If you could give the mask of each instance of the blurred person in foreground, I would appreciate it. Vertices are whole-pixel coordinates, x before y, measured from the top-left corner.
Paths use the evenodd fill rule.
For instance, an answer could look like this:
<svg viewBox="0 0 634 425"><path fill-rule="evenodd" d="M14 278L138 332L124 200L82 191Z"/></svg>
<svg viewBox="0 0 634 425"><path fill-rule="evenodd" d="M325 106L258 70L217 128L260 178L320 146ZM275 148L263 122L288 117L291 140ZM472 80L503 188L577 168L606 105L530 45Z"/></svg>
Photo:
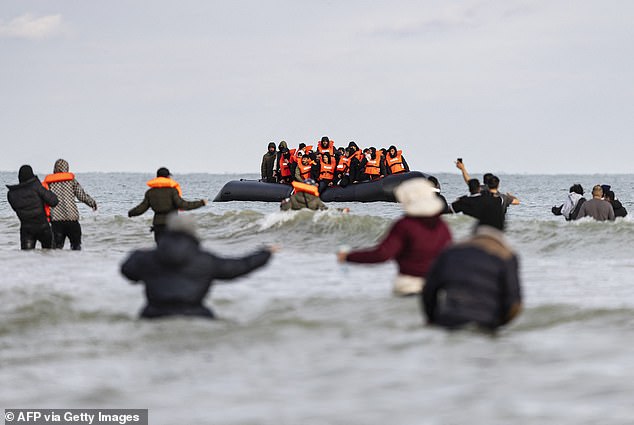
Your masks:
<svg viewBox="0 0 634 425"><path fill-rule="evenodd" d="M196 232L196 224L192 216L182 216L172 213L167 217L167 228L155 249L133 251L121 266L121 273L135 283L141 282L145 284L147 303L139 315L143 318L155 318L178 315L185 316L198 316L213 319L215 315L203 302L209 291L214 279L229 280L242 276L266 264L277 247L261 249L247 256L235 258L222 258L202 249Z"/></svg>
<svg viewBox="0 0 634 425"><path fill-rule="evenodd" d="M508 245L501 230L491 226L480 224L476 228L473 236L465 242L459 243L445 250L438 258L430 270L422 293L421 302L424 315L430 324L452 329L457 329L471 325L483 330L492 331L514 319L521 312L522 301L518 267L518 258Z"/></svg>
<svg viewBox="0 0 634 425"><path fill-rule="evenodd" d="M351 252L339 251L337 257L339 262L368 263L378 263L393 259L398 263L399 273L393 285L393 291L395 295L412 295L420 293L424 285L427 273L432 263L442 250L451 243L451 235L448 227L440 216L444 209L444 204L438 196L434 186L426 178L413 178L401 183L395 190L395 197L404 209L405 216L399 219L391 228L380 244L373 248Z"/></svg>

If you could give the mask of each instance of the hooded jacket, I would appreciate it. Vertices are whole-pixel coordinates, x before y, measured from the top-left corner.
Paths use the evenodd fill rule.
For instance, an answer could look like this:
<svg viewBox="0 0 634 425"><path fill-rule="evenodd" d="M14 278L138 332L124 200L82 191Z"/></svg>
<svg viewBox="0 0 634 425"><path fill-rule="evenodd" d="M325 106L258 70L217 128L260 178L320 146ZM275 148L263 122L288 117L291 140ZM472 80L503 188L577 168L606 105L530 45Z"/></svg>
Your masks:
<svg viewBox="0 0 634 425"><path fill-rule="evenodd" d="M204 206L204 200L190 201L184 200L179 194L177 189L173 187L159 187L148 189L145 193L143 201L128 212L128 217L138 216L142 214L151 207L155 214L153 220L153 225L165 225L169 213L179 210L192 210Z"/></svg>
<svg viewBox="0 0 634 425"><path fill-rule="evenodd" d="M44 188L38 178L32 172L28 173L20 173L20 183L16 185L7 185L8 190L7 197L9 204L16 213L21 223L21 227L35 229L48 225L48 220L45 210L45 205L54 206L58 204L58 198L54 193Z"/></svg>
<svg viewBox="0 0 634 425"><path fill-rule="evenodd" d="M203 316L213 318L213 312L202 304L214 279L230 280L243 275L266 264L271 255L269 251L261 250L241 258L221 258L202 250L197 239L187 233L167 231L159 241L156 249L148 250L138 250L132 253L121 266L121 273L134 282L144 282L147 302L141 313L142 317L149 318L173 315Z"/></svg>
<svg viewBox="0 0 634 425"><path fill-rule="evenodd" d="M275 144L271 142L268 144L267 151L263 156L261 167L261 177L263 181L270 182L274 182L273 176L273 172L277 155L275 151L272 152L269 150L271 147L276 148Z"/></svg>
<svg viewBox="0 0 634 425"><path fill-rule="evenodd" d="M87 194L76 179L50 183L50 190L58 196L59 202L55 207L51 208L51 221L79 221L79 213L74 198L94 209L98 208L95 200ZM54 173L69 173L69 163L63 159L59 159L55 162L54 169Z"/></svg>

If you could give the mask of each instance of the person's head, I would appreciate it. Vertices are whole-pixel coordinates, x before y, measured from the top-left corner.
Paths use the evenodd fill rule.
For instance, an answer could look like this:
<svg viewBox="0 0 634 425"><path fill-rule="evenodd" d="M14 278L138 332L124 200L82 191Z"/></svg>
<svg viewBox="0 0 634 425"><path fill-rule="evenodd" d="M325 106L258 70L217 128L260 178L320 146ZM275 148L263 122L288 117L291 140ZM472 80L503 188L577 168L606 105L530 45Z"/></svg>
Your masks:
<svg viewBox="0 0 634 425"><path fill-rule="evenodd" d="M331 156L330 156L329 152L325 152L321 154L321 158L322 162L327 163L325 164L330 164L331 160Z"/></svg>
<svg viewBox="0 0 634 425"><path fill-rule="evenodd" d="M31 166L29 165L22 165L19 170L18 175L18 177L19 183L23 183L35 177Z"/></svg>
<svg viewBox="0 0 634 425"><path fill-rule="evenodd" d="M180 215L175 212L168 214L166 225L166 230L173 232L182 233L187 235L198 241L197 228L196 222L194 216L190 215Z"/></svg>
<svg viewBox="0 0 634 425"><path fill-rule="evenodd" d="M593 198L602 198L603 196L603 189L600 185L596 185L593 187L592 194Z"/></svg>
<svg viewBox="0 0 634 425"><path fill-rule="evenodd" d="M356 152L358 149L359 151L359 146L354 141L350 141L348 147L349 148L354 148Z"/></svg>
<svg viewBox="0 0 634 425"><path fill-rule="evenodd" d="M603 192L604 194L610 190L611 190L611 185L603 184L602 183L601 187L603 190Z"/></svg>
<svg viewBox="0 0 634 425"><path fill-rule="evenodd" d="M306 146L306 144L304 143L300 143L298 147L299 150L303 150Z"/></svg>
<svg viewBox="0 0 634 425"><path fill-rule="evenodd" d="M367 148L363 149L363 154L367 160L373 159L372 158L372 152L370 148Z"/></svg>
<svg viewBox="0 0 634 425"><path fill-rule="evenodd" d="M290 157L290 151L286 148L282 148L280 152L284 158L289 159Z"/></svg>
<svg viewBox="0 0 634 425"><path fill-rule="evenodd" d="M350 157L354 154L355 150L354 147L350 147L345 149L345 155L346 157Z"/></svg>
<svg viewBox="0 0 634 425"><path fill-rule="evenodd" d="M437 190L437 192L440 192L440 184L438 180L435 176L428 176L427 179Z"/></svg>
<svg viewBox="0 0 634 425"><path fill-rule="evenodd" d="M308 165L310 163L310 159L309 155L305 155L301 156L301 161L302 165Z"/></svg>
<svg viewBox="0 0 634 425"><path fill-rule="evenodd" d="M169 170L165 167L160 167L157 171L156 176L159 177L164 177L166 178L171 176L171 174Z"/></svg>
<svg viewBox="0 0 634 425"><path fill-rule="evenodd" d="M320 143L323 148L325 148L329 147L330 141L328 137L329 136L323 136L321 139Z"/></svg>
<svg viewBox="0 0 634 425"><path fill-rule="evenodd" d="M311 151L309 151L307 155L304 156L308 156L310 159L311 160L316 162L317 161L317 157L315 152Z"/></svg>
<svg viewBox="0 0 634 425"><path fill-rule="evenodd" d="M478 179L474 178L468 181L468 185L469 193L472 195L478 194L480 191L480 183Z"/></svg>
<svg viewBox="0 0 634 425"><path fill-rule="evenodd" d="M585 194L583 188L581 184L573 184L570 188L569 192L571 193L575 193L581 195Z"/></svg>
<svg viewBox="0 0 634 425"><path fill-rule="evenodd" d="M604 193L604 199L608 201L614 201L615 199L615 195L613 191L609 190Z"/></svg>
<svg viewBox="0 0 634 425"><path fill-rule="evenodd" d="M276 150L276 146L274 142L270 142L268 145L268 152L270 153L274 153Z"/></svg>
<svg viewBox="0 0 634 425"><path fill-rule="evenodd" d="M53 172L56 173L64 173L69 172L69 165L67 161L63 159L57 159L54 165Z"/></svg>
<svg viewBox="0 0 634 425"><path fill-rule="evenodd" d="M500 187L499 186L500 181L498 177L494 175L491 175L488 179L486 183L487 186L489 190L496 190Z"/></svg>
<svg viewBox="0 0 634 425"><path fill-rule="evenodd" d="M345 155L345 149L344 147L340 147L336 149L338 150L337 151L339 155Z"/></svg>
<svg viewBox="0 0 634 425"><path fill-rule="evenodd" d="M287 143L283 140L278 144L278 150L281 151L284 149L288 149L288 147Z"/></svg>
<svg viewBox="0 0 634 425"><path fill-rule="evenodd" d="M444 204L437 195L436 188L426 179L421 177L409 179L397 186L394 193L397 200L402 206L407 216L418 217L431 217L439 215L444 210Z"/></svg>
<svg viewBox="0 0 634 425"><path fill-rule="evenodd" d="M370 147L371 154L371 158L374 159L378 158L377 157L377 149L374 147Z"/></svg>
<svg viewBox="0 0 634 425"><path fill-rule="evenodd" d="M490 178L494 176L493 175L492 173L485 173L483 176L483 178L482 183L487 186Z"/></svg>
<svg viewBox="0 0 634 425"><path fill-rule="evenodd" d="M388 148L388 150L390 157L395 157L397 152L396 146L392 145Z"/></svg>

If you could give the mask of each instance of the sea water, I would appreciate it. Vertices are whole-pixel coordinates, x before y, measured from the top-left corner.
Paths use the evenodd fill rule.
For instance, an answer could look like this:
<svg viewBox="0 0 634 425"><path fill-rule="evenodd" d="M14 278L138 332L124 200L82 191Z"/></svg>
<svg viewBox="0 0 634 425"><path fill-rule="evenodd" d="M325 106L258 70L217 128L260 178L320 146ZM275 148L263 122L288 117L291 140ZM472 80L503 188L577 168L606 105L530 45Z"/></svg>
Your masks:
<svg viewBox="0 0 634 425"><path fill-rule="evenodd" d="M179 319L141 321L136 318L144 302L142 285L132 285L118 273L120 264L133 249L152 248L151 213L128 219L126 211L141 201L151 174L86 173L76 175L83 187L100 204L97 213L80 204L84 250L19 251L19 222L2 195L0 202L0 408L148 408L151 424L630 424L634 423L634 296L633 222L629 217L605 224L586 219L569 223L549 212L551 207L562 203L572 183L581 183L588 193L594 184L609 184L629 211L634 214L634 175L547 176L543 175L501 175L501 189L519 196L522 204L508 209L507 238L520 256L524 303L523 315L494 337L471 331L449 332L424 326L418 298L393 298L390 291L396 271L394 264L339 266L334 255L339 246L366 247L374 245L402 213L397 203L329 204L333 207L350 207L351 212L280 212L277 203L236 202L214 203L189 213L196 217L204 248L223 256L238 256L272 243L282 247L267 266L234 282L218 282L207 301L221 320ZM227 180L254 176L193 174L176 176L187 199L213 198ZM437 175L449 202L467 191L459 173ZM474 222L468 216L444 216L456 240L468 237ZM2 184L16 183L16 173L0 173Z"/></svg>

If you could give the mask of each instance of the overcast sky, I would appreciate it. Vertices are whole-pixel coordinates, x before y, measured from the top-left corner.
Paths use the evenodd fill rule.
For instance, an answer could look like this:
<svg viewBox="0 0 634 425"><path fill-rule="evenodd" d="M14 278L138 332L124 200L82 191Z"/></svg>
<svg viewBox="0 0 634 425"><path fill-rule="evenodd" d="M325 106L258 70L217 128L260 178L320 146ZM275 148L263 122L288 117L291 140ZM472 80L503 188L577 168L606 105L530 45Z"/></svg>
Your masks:
<svg viewBox="0 0 634 425"><path fill-rule="evenodd" d="M28 162L39 172L48 172L60 156L70 161L72 171L153 171L165 164L175 175L190 172L257 172L268 142L285 140L292 146L328 135L342 146L354 139L361 147L398 145L413 169L431 172L456 171L452 162L459 155L473 172L540 173L630 173L634 146L634 1L581 1L474 1L208 1L56 1L2 0L0 7L0 170L11 171Z"/></svg>

